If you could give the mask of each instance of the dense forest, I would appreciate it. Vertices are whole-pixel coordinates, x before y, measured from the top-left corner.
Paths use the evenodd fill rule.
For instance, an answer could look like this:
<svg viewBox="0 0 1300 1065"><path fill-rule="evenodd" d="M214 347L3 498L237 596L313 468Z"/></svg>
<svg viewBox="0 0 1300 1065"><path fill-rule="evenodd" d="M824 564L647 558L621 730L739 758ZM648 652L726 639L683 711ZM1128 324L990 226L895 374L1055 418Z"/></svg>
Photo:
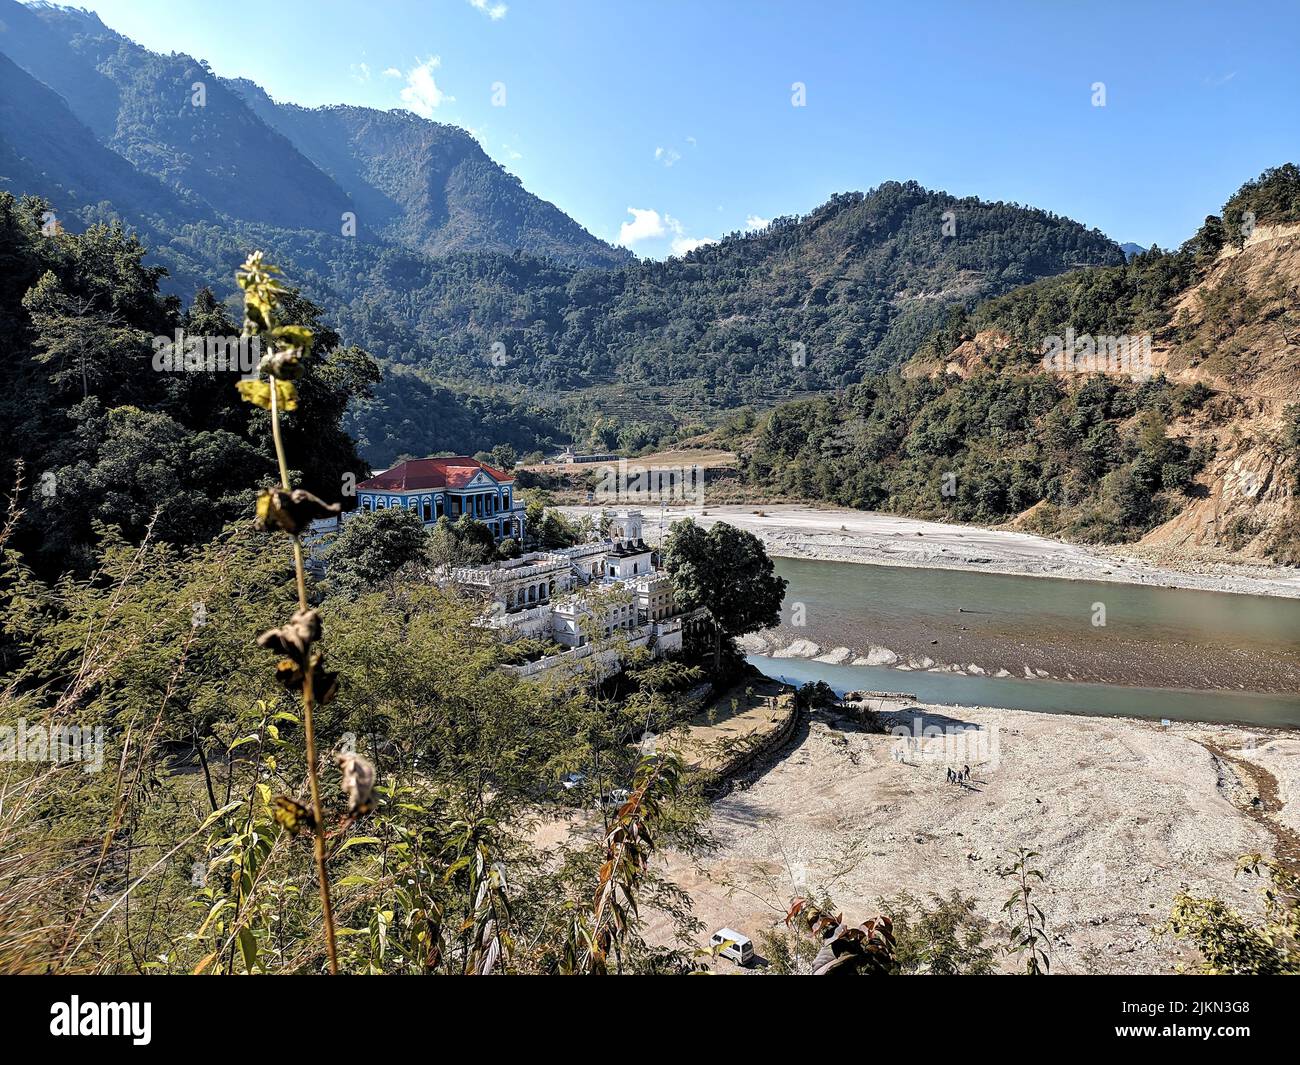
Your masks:
<svg viewBox="0 0 1300 1065"><path fill-rule="evenodd" d="M0 414L7 428L0 451L9 478L20 463L31 500L15 546L34 552L44 568L84 567L95 526L110 522L135 541L151 527L156 538L171 543L199 543L215 535L274 470L265 445L269 429L265 413L240 404L230 371L158 372L155 338L238 336L240 328L207 290L201 290L189 308L159 291L161 268L145 265L146 248L120 228L95 224L79 235L45 230L48 203L0 192L0 344L7 356L0 364ZM316 329L319 343L304 369L299 410L286 417L285 434L293 439L304 485L337 497L345 474L364 476L368 469L341 423L349 398L366 396L379 377L378 367L362 350L342 345L337 335L319 321L320 309L296 294L291 301L296 316Z"/></svg>
<svg viewBox="0 0 1300 1065"><path fill-rule="evenodd" d="M694 381L720 409L803 391L838 387L901 361L954 301L978 299L1072 267L1124 261L1113 242L1070 221L1019 206L958 199L908 183L891 182L869 192L838 195L805 217L777 219L757 234L734 234L683 257L607 271L574 270L522 256L469 255L424 262L389 261L390 268L376 271L385 287L359 302L384 306L392 329L413 329L426 343L406 355L401 332L389 338L383 323L372 316L368 342L377 353L469 377L480 376L558 391L618 382L625 386ZM955 217L956 236L943 236L946 213Z"/></svg>
<svg viewBox="0 0 1300 1065"><path fill-rule="evenodd" d="M745 472L751 482L796 496L860 508L904 512L937 519L997 524L1041 503L1033 526L1043 531L1101 543L1131 539L1173 514L1204 458L1165 432L1167 421L1197 408L1205 393L1170 383L1162 377L1141 385L1094 377L1076 390L1045 374L1000 373L993 367L960 383L905 379L895 373L829 397L780 406L762 422Z"/></svg>

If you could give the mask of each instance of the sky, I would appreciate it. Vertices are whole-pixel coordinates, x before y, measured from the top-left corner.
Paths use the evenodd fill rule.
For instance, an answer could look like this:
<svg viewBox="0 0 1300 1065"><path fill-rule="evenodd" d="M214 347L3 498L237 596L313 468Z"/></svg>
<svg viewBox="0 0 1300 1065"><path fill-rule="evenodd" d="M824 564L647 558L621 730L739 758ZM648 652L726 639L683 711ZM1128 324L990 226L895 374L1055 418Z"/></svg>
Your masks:
<svg viewBox="0 0 1300 1065"><path fill-rule="evenodd" d="M947 192L1040 207L1096 227L1119 241L1176 248L1242 184L1268 167L1300 158L1300 0L1219 2L1121 0L957 3L812 0L366 0L78 0L111 27L151 49L206 58L218 75L251 77L276 99L311 106L346 103L408 110L470 130L493 159L600 237L658 259L780 216L806 213L836 193L908 178Z"/></svg>

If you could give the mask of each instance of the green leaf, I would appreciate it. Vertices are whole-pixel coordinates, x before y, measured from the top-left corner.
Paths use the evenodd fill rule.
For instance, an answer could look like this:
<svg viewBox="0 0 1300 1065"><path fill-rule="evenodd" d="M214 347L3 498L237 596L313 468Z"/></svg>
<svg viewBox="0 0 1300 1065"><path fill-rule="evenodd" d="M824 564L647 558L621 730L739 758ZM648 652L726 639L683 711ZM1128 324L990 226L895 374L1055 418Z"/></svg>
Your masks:
<svg viewBox="0 0 1300 1065"><path fill-rule="evenodd" d="M256 966L258 953L256 937L250 928L244 927L238 934L239 945L245 966L248 972L252 972Z"/></svg>
<svg viewBox="0 0 1300 1065"><path fill-rule="evenodd" d="M241 380L236 383L236 387L244 400L258 407L269 410L271 406L271 381L263 379ZM276 398L279 409L287 412L296 410L298 405L296 389L292 382L275 378Z"/></svg>

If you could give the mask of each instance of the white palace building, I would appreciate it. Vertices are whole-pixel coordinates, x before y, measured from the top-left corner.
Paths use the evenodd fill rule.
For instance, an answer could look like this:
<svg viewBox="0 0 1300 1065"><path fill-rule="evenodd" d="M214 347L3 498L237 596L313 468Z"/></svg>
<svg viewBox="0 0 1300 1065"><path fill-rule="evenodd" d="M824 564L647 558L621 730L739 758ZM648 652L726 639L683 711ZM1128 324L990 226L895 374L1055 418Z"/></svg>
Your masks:
<svg viewBox="0 0 1300 1065"><path fill-rule="evenodd" d="M625 648L645 647L657 658L682 650L684 627L702 622L699 612L683 613L676 603L670 578L659 569L659 556L643 541L641 512L628 510L615 517L609 525L609 539L560 549L532 552L512 560L480 566L454 568L450 574L450 581L467 592L481 594L490 604L484 623L505 631L507 638L527 637L555 643L556 652L512 668L522 675L533 676L566 664L586 669L592 662L603 676L616 671Z"/></svg>
<svg viewBox="0 0 1300 1065"><path fill-rule="evenodd" d="M488 601L483 623L501 630L506 639L531 638L555 645L555 652L510 668L527 677L567 664L608 676L617 670L626 648L646 647L656 658L682 650L683 632L708 623L702 611L682 612L674 599L671 579L661 570L658 553L645 544L641 511L627 509L608 522L606 539L563 548L529 552L517 558L478 566L454 567L439 580ZM416 512L427 526L444 517L455 523L464 514L486 525L498 541L508 537L523 541L526 531L524 502L515 497L513 476L466 456L408 460L356 485L357 513L399 508ZM317 550L348 518L314 522L309 540L314 568L325 571Z"/></svg>

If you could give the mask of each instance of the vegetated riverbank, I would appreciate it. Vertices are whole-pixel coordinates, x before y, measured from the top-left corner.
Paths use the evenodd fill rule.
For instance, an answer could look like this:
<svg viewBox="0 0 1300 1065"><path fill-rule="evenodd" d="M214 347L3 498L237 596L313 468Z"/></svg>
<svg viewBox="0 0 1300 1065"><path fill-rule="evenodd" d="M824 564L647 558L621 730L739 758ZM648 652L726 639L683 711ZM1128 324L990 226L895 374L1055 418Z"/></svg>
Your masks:
<svg viewBox="0 0 1300 1065"><path fill-rule="evenodd" d="M1258 911L1257 882L1233 875L1239 855L1256 851L1295 861L1300 823L1300 732L1059 715L985 708L921 706L890 715L887 723L949 733L912 744L906 762L895 757L901 741L892 735L867 732L839 710L816 710L793 738L712 805L709 827L720 847L698 863L670 851L659 859L660 869L690 894L707 933L727 925L753 937L780 929L791 896L828 894L853 922L878 914L877 899L905 891L922 898L955 890L974 899L977 913L990 923L989 942L1001 943L1006 931L1001 907L1011 887L998 873L1022 846L1037 851L1045 879L1038 894L1052 942L1053 973L1166 973L1196 961L1182 944L1153 934L1180 889L1216 895L1243 911ZM947 783L945 768L971 766L969 786ZM652 922L651 934L668 942L670 931ZM1014 972L1017 959L999 956L998 967Z"/></svg>
<svg viewBox="0 0 1300 1065"><path fill-rule="evenodd" d="M570 515L597 514L603 509L640 508L645 516L647 541L656 542L674 520L689 517L706 526L721 520L759 535L772 556L1127 583L1248 594L1300 598L1300 569L1170 553L1153 562L1150 550L1073 544L1021 532L933 522L882 513L796 504L696 506L671 506L661 510L657 503L630 498L593 506L562 507Z"/></svg>

